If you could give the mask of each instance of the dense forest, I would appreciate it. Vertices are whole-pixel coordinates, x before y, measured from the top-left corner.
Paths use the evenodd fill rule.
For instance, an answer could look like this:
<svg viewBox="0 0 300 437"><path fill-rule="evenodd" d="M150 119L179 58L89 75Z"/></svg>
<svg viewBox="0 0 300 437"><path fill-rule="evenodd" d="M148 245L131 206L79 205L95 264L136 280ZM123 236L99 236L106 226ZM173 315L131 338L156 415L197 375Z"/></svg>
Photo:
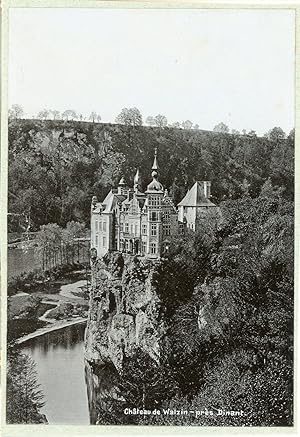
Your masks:
<svg viewBox="0 0 300 437"><path fill-rule="evenodd" d="M282 197L293 199L293 151L294 135L293 130L285 140L276 127L268 137L223 133L189 129L162 127L129 126L120 124L91 123L79 121L9 119L9 232L17 232L23 229L38 230L41 224L56 223L61 226L73 220L88 224L89 220L91 197L96 194L100 200L113 187L117 184L122 174L130 186L137 167L141 168L143 189L150 181L154 147L158 146L158 152L161 182L170 192L176 202L180 201L195 180L211 180L213 200L218 203L226 199L236 199L246 194L252 197L258 196L263 185L269 178L273 186L282 186Z"/></svg>
<svg viewBox="0 0 300 437"><path fill-rule="evenodd" d="M9 212L30 217L32 231L49 222L64 226L72 220L88 224L91 197L96 194L100 200L123 174L129 184L138 166L141 170L143 190L150 178L154 146L158 147L160 180L178 203L195 180L211 180L213 201L221 207L222 220L216 227L208 223L198 231L173 236L170 253L161 263L156 279L164 316L167 322L167 339L162 361L159 366L138 350L135 358L126 362L119 383L127 406L179 410L243 410L245 415L241 417L203 414L199 417L189 415L125 416L121 414L123 404L116 401L109 412L99 412L99 423L138 423L143 424L284 426L293 424L293 237L294 213L294 131L284 138L275 130L267 137L213 132L189 129L148 127L66 121L10 120L9 125ZM18 231L21 219L10 219L10 231Z"/></svg>
<svg viewBox="0 0 300 437"><path fill-rule="evenodd" d="M117 423L162 425L245 426L289 426L293 424L293 202L283 197L283 189L273 187L268 180L256 198L245 195L241 198L221 201L220 206L223 217L221 223L217 226L207 223L196 232L189 231L173 236L170 253L160 264L155 281L162 304L162 313L167 325L167 332L159 366L139 349L134 357L126 360L119 384L124 399L112 402L110 411L99 410L99 423L113 424ZM161 415L145 414L127 415L122 413L126 407L160 411ZM189 411L202 411L198 416ZM231 413L243 411L241 415ZM217 414L221 411L229 414Z"/></svg>

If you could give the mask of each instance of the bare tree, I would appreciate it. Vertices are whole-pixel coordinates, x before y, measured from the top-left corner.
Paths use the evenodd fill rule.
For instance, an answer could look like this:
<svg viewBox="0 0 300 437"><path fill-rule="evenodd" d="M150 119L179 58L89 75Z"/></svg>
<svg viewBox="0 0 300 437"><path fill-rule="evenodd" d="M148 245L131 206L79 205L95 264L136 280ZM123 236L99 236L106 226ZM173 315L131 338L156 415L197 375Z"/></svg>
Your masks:
<svg viewBox="0 0 300 437"><path fill-rule="evenodd" d="M50 111L46 109L44 109L37 114L37 118L46 120L48 117L49 119Z"/></svg>
<svg viewBox="0 0 300 437"><path fill-rule="evenodd" d="M215 132L224 133L229 133L229 129L227 125L224 123L222 122L218 124L214 127L213 131Z"/></svg>
<svg viewBox="0 0 300 437"><path fill-rule="evenodd" d="M161 128L166 127L168 122L166 117L163 115L159 114L154 118L155 124L156 126Z"/></svg>
<svg viewBox="0 0 300 437"><path fill-rule="evenodd" d="M23 117L24 115L24 111L21 105L17 104L13 104L9 110L8 113L8 117L11 118L18 119Z"/></svg>
<svg viewBox="0 0 300 437"><path fill-rule="evenodd" d="M155 126L155 121L153 116L148 116L146 119L145 123L150 126L152 127Z"/></svg>
<svg viewBox="0 0 300 437"><path fill-rule="evenodd" d="M191 129L193 124L192 123L190 120L185 120L187 121L182 122L182 125L183 129Z"/></svg>
<svg viewBox="0 0 300 437"><path fill-rule="evenodd" d="M56 120L60 118L60 112L57 110L52 110L50 111L52 115L54 120Z"/></svg>
<svg viewBox="0 0 300 437"><path fill-rule="evenodd" d="M97 113L93 111L93 113L92 111L89 117L89 121L90 120L94 123L97 117Z"/></svg>
<svg viewBox="0 0 300 437"><path fill-rule="evenodd" d="M69 120L70 117L72 121L73 120L78 117L77 116L76 112L73 110L65 110L62 115L63 119Z"/></svg>

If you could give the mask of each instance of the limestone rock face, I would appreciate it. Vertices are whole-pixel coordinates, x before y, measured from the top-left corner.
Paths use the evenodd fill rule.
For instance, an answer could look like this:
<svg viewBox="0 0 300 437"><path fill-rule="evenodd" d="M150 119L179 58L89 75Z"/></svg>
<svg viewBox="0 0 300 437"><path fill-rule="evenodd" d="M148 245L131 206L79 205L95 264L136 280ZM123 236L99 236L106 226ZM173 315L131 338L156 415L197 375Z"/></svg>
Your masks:
<svg viewBox="0 0 300 437"><path fill-rule="evenodd" d="M153 278L159 262L135 256L118 253L113 253L105 256L103 260L95 257L91 261L91 287L89 311L85 342L85 358L91 363L99 365L113 364L117 371L121 372L124 357L130 357L138 346L159 364L161 343L165 333L164 323L161 314L161 303L157 294Z"/></svg>

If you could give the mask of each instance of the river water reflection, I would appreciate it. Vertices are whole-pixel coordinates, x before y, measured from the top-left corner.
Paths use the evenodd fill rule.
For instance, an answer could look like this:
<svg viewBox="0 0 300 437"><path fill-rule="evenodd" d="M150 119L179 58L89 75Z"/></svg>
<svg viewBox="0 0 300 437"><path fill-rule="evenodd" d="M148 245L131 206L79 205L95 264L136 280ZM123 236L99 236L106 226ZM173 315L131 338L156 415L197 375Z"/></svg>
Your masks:
<svg viewBox="0 0 300 437"><path fill-rule="evenodd" d="M38 381L45 396L45 404L41 411L47 418L49 424L80 425L88 425L90 422L88 405L87 390L85 380L84 357L84 338L85 324L74 325L33 338L22 345L21 350L32 357L36 363L38 375Z"/></svg>

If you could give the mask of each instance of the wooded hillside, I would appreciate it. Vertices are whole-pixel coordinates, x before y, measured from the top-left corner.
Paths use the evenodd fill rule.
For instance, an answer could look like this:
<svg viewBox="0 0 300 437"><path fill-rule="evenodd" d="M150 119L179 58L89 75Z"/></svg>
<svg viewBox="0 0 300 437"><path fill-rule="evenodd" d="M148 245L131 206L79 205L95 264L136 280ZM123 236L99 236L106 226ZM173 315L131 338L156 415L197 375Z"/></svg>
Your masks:
<svg viewBox="0 0 300 437"><path fill-rule="evenodd" d="M236 135L199 130L172 128L167 127L163 128L73 121L16 119L9 122L9 212L20 216L9 216L9 232L18 231L25 227L23 218L30 216L31 230L38 230L40 225L52 222L64 226L67 222L74 220L89 223L90 203L92 195L97 195L101 200L111 187L116 186L122 174L130 186L137 167L141 169L143 190L151 179L151 168L153 160L153 150L157 145L161 181L174 197L175 202L179 202L195 180L211 180L213 200L218 204L221 200L236 199L248 193L252 198L258 196L264 183L270 178L272 185L282 187L282 196L291 199L293 195L293 155L294 135L292 131L286 140L274 135L269 138L246 135Z"/></svg>

